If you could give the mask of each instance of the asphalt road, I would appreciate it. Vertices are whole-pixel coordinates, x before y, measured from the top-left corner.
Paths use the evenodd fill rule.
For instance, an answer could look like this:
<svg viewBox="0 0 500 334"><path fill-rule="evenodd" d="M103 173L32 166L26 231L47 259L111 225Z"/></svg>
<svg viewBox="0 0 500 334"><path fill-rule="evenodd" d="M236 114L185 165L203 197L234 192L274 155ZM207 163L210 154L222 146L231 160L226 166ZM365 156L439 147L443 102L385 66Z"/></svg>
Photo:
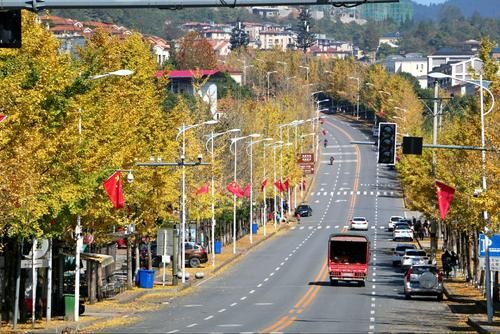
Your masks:
<svg viewBox="0 0 500 334"><path fill-rule="evenodd" d="M153 333L260 332L318 333L379 332L449 332L457 321L446 304L437 302L434 297L405 300L402 291L403 275L392 265L390 249L395 245L386 229L387 221L390 215L403 215L402 197L394 171L376 164L376 153L371 146L350 144L350 140L373 140L360 132L355 125L347 123L337 116L328 116L323 127L327 129L328 146L322 150L320 167L309 201L313 209L312 217L302 218L302 222L288 232L262 244L251 251L226 272L202 283L193 294L178 298L158 312L144 313L140 321L125 328L116 328L115 332ZM369 221L369 230L363 233L371 237L372 259L369 270L369 280L364 288L349 284L330 286L326 265L327 243L329 234L340 232L347 228L349 219L353 216L365 216ZM329 157L333 154L335 158L334 166L329 165Z"/></svg>

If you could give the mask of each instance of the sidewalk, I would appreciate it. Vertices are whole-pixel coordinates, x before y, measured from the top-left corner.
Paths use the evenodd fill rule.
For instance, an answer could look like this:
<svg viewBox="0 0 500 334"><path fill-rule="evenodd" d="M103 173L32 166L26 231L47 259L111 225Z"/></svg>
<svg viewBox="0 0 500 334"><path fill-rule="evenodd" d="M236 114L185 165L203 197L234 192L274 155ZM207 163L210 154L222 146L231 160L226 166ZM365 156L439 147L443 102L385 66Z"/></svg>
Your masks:
<svg viewBox="0 0 500 334"><path fill-rule="evenodd" d="M455 277L444 278L444 292L447 298L446 302L449 306L452 312L464 315L464 321L471 327L480 333L496 333L500 332L500 305L495 303L494 307L495 311L492 325L487 323L486 306L486 301L481 291L466 280L462 272L458 272ZM423 249L430 252L430 239L426 237L423 241L416 240L417 244ZM439 268L442 268L441 260L442 248L440 239L438 242L438 251L436 257L436 261Z"/></svg>
<svg viewBox="0 0 500 334"><path fill-rule="evenodd" d="M250 243L249 234L237 240L236 254L233 254L233 247L232 243L225 245L222 249L221 254L216 254L215 266L212 266L211 254L209 254L209 261L198 268L185 268L190 277L183 286L179 278L177 286L171 286L171 274L167 276L167 286L162 286L162 269L155 268L155 285L153 289L143 289L135 287L131 290L127 290L113 297L91 305L87 304L85 312L80 318L80 322L64 321L62 317L55 317L51 322L37 321L34 330L31 324L18 324L17 330L13 331L11 325L0 328L0 332L39 333L64 333L91 332L119 326L125 326L138 320L138 313L158 310L164 305L168 305L173 299L191 292L201 282L219 274L239 260L242 255L246 255L265 241L272 239L276 236L286 232L290 227L296 225L295 220L291 220L288 224L277 225L276 231L272 222L266 226L267 236L263 235L263 226L259 227L257 234L253 234L253 243ZM204 279L196 279L195 274L201 271L204 275ZM166 270L171 273L171 266Z"/></svg>

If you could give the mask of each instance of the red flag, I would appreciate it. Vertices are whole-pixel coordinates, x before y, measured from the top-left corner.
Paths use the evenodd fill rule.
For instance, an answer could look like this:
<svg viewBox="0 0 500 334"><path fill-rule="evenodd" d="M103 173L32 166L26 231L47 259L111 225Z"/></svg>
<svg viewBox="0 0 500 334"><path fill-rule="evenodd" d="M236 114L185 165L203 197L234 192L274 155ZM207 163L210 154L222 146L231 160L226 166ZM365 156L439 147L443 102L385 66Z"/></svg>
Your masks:
<svg viewBox="0 0 500 334"><path fill-rule="evenodd" d="M196 195L204 194L208 193L209 189L209 184L208 182L206 183L198 189L195 192Z"/></svg>
<svg viewBox="0 0 500 334"><path fill-rule="evenodd" d="M289 189L289 179L287 178L285 182L283 184L283 188L284 190L282 191L288 191Z"/></svg>
<svg viewBox="0 0 500 334"><path fill-rule="evenodd" d="M244 197L244 193L243 191L237 183L238 182L234 181L227 185L226 189L234 195L239 198L240 198Z"/></svg>
<svg viewBox="0 0 500 334"><path fill-rule="evenodd" d="M6 120L7 119L7 115L3 114L0 114L0 123Z"/></svg>
<svg viewBox="0 0 500 334"><path fill-rule="evenodd" d="M261 183L260 192L263 192L264 188L266 187L268 182L267 177L266 179L265 177Z"/></svg>
<svg viewBox="0 0 500 334"><path fill-rule="evenodd" d="M252 184L251 186L251 184L247 184L244 189L244 196L246 197L250 197L251 189Z"/></svg>
<svg viewBox="0 0 500 334"><path fill-rule="evenodd" d="M453 199L455 191L455 189L441 182L436 180L435 185L436 183L436 190L438 202L440 213L441 218L444 220L446 216L449 209L449 207Z"/></svg>
<svg viewBox="0 0 500 334"><path fill-rule="evenodd" d="M114 173L103 182L103 185L109 197L112 202L115 209L119 209L124 207L124 200L122 188L122 183L121 172L117 171Z"/></svg>
<svg viewBox="0 0 500 334"><path fill-rule="evenodd" d="M274 182L274 184L278 191L281 192L285 191L284 189L283 182L282 184L281 180L278 180Z"/></svg>

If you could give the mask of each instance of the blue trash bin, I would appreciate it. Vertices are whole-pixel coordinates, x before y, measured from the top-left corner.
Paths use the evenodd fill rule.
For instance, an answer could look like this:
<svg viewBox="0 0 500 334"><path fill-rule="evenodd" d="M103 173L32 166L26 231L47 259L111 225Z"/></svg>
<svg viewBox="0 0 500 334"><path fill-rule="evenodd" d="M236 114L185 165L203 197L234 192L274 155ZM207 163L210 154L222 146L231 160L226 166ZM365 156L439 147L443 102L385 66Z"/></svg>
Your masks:
<svg viewBox="0 0 500 334"><path fill-rule="evenodd" d="M138 271L139 283L139 287L142 288L153 288L154 280L154 270L147 270L141 269Z"/></svg>
<svg viewBox="0 0 500 334"><path fill-rule="evenodd" d="M217 240L216 240L214 244L214 248L215 254L221 254L222 248L222 242Z"/></svg>
<svg viewBox="0 0 500 334"><path fill-rule="evenodd" d="M258 229L258 225L257 223L253 223L252 226L252 233L255 234L257 233Z"/></svg>

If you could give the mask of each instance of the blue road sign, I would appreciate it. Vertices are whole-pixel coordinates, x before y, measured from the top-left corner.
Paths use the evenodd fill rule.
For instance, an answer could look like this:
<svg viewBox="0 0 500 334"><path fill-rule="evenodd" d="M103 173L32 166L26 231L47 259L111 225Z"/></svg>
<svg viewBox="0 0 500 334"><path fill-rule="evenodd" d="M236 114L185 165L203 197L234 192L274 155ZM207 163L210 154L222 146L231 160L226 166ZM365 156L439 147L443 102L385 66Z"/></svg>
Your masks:
<svg viewBox="0 0 500 334"><path fill-rule="evenodd" d="M500 257L500 235L497 234L490 237L489 238L489 249L490 257ZM484 234L480 234L479 237L479 256L484 258L485 254L485 238Z"/></svg>

